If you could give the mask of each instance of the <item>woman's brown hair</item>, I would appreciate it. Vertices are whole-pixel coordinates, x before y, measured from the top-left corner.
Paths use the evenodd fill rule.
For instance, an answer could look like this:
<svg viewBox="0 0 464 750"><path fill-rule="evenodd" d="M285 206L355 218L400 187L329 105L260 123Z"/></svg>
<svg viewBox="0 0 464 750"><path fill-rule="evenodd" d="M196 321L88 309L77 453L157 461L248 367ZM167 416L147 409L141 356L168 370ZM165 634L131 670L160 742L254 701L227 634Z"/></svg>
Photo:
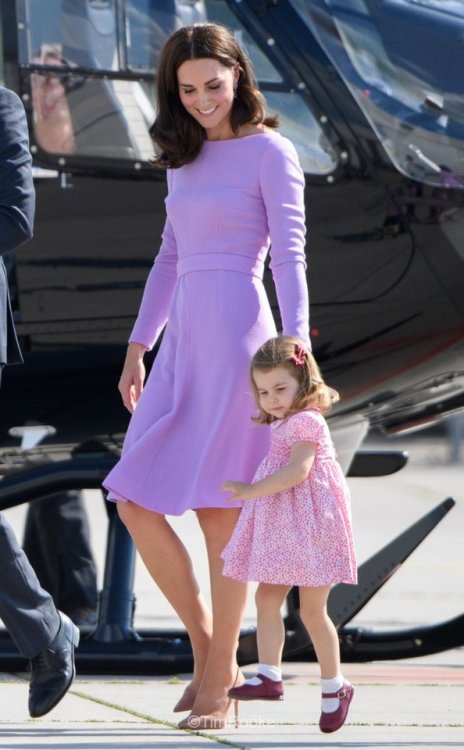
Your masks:
<svg viewBox="0 0 464 750"><path fill-rule="evenodd" d="M244 124L261 124L273 128L278 127L278 117L266 115L264 98L260 92L250 63L244 51L227 28L219 24L205 23L180 28L168 38L160 53L157 77L157 94L158 112L155 120L149 131L158 152L151 163L160 167L175 168L191 162L196 158L206 137L205 130L185 109L180 99L177 72L180 66L187 60L209 58L215 59L227 68L238 68L239 78L231 114L231 126L234 133Z"/></svg>
<svg viewBox="0 0 464 750"><path fill-rule="evenodd" d="M251 363L250 374L252 390L258 406L259 414L253 421L262 424L269 424L277 419L264 411L259 402L259 394L252 374L256 371L266 372L281 366L293 376L300 386L287 417L314 406L324 415L330 411L331 405L339 400L339 393L325 383L312 353L296 338L282 335L268 340L256 352Z"/></svg>

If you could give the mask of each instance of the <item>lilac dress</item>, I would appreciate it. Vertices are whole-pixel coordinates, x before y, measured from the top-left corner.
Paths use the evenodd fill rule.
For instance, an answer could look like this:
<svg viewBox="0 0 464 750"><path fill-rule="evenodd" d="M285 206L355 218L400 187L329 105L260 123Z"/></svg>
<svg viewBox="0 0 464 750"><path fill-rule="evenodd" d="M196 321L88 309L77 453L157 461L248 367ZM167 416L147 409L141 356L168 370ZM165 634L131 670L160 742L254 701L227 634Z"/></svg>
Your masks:
<svg viewBox="0 0 464 750"><path fill-rule="evenodd" d="M305 269L304 177L293 144L276 132L267 132L237 139L205 142L195 162L168 172L167 218L161 247L148 278L138 316L130 340L152 348L166 324L160 348L128 428L121 458L104 482L110 500L131 501L156 512L179 515L186 510L207 507L231 507L219 487L228 478L249 481L269 447L269 430L254 426L250 418L256 411L248 380L250 359L259 346L277 333L262 280L265 260L271 243L271 266L285 333L295 335L309 343L308 298Z"/></svg>
<svg viewBox="0 0 464 750"><path fill-rule="evenodd" d="M256 482L288 464L293 444L300 441L316 443L316 451L313 465L306 479L296 486L284 491L245 502L233 534L222 554L224 561L223 574L238 580L298 586L324 586L342 582L354 584L357 580L356 558L352 532L350 496L342 470L335 457L334 449L326 421L319 411L311 409L273 423L270 451L257 470L255 477Z"/></svg>

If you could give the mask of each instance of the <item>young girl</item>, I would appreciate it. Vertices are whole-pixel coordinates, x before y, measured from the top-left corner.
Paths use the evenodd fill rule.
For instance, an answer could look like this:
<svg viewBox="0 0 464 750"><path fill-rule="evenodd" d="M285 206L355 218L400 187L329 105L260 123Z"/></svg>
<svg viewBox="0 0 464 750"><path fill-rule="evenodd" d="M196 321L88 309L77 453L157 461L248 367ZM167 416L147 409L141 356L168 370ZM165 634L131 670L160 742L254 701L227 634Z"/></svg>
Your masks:
<svg viewBox="0 0 464 750"><path fill-rule="evenodd" d="M255 501L245 502L233 534L222 554L224 561L223 575L242 581L259 581L256 595L259 666L257 675L229 691L230 698L246 700L262 699L278 700L283 698L281 659L284 642L284 629L280 609L291 586L300 586L300 616L310 634L321 670L322 706L320 729L324 732L337 731L345 721L354 689L341 675L338 635L334 625L328 616L326 606L331 585L340 582L356 584L357 572L351 524L349 493L341 468L335 458L334 449L324 416L339 394L324 383L315 360L295 337L282 336L268 340L257 352L251 363L251 383L260 413L255 422L272 425L271 449L260 466L251 484L238 481L226 481L221 489L231 492L230 500Z"/></svg>

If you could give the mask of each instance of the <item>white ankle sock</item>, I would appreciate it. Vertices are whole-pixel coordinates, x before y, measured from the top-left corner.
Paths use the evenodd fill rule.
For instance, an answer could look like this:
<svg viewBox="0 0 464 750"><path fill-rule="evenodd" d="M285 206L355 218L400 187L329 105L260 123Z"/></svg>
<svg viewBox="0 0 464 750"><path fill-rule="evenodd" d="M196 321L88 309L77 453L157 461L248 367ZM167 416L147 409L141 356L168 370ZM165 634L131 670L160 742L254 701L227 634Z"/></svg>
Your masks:
<svg viewBox="0 0 464 750"><path fill-rule="evenodd" d="M322 693L334 693L341 689L344 683L344 677L340 674L333 678L329 679L325 679L321 678L321 689ZM321 708L323 712L328 713L334 712L339 706L339 698L321 698Z"/></svg>
<svg viewBox="0 0 464 750"><path fill-rule="evenodd" d="M258 673L274 681L282 681L282 672L281 668L272 665L264 664L258 664Z"/></svg>
<svg viewBox="0 0 464 750"><path fill-rule="evenodd" d="M273 681L282 681L282 670L278 667L272 665L262 664L258 664L258 668L257 673L262 675ZM251 678L246 680L244 684L251 685L258 685L262 683L262 681L259 677L255 676Z"/></svg>

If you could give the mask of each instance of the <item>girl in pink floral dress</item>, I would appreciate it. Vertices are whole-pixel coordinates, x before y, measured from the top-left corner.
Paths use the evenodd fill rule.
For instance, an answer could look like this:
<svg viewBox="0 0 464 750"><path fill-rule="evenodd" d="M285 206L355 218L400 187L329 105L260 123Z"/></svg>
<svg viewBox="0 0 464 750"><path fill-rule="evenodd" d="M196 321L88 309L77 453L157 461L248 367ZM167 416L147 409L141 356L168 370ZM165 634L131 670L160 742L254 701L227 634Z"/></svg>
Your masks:
<svg viewBox="0 0 464 750"><path fill-rule="evenodd" d="M239 581L259 581L256 597L257 608L259 665L257 675L229 691L230 698L246 700L262 699L278 700L283 698L281 659L284 640L284 629L280 609L291 586L298 586L300 594L300 616L311 637L321 670L322 706L320 729L324 732L334 732L345 722L354 689L341 675L338 634L328 615L326 605L331 586L340 582L355 584L357 580L356 559L352 531L349 493L341 468L336 459L325 416L339 395L324 383L315 360L298 339L285 335L268 340L257 352L251 364L251 382L260 413L255 422L271 425L272 433L270 451L259 467L251 484L238 481L226 481L221 488L231 493L229 500L252 501L245 502L234 532L222 555L224 562L223 574Z"/></svg>

